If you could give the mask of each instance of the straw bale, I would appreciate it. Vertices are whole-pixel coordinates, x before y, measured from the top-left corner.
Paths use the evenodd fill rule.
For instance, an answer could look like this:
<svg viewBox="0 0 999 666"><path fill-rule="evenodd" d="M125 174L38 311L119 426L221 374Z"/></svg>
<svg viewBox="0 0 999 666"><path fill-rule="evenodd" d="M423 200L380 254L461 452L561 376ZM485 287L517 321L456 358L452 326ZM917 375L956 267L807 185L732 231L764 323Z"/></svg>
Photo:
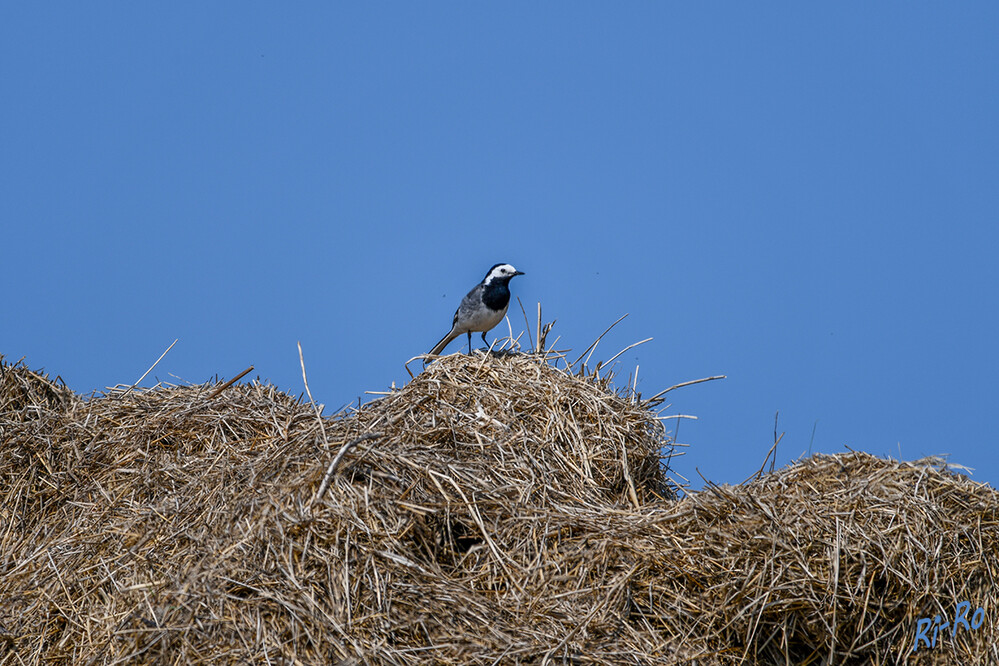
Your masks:
<svg viewBox="0 0 999 666"><path fill-rule="evenodd" d="M755 663L999 663L992 626L942 639L940 647L912 652L918 619L940 615L953 618L957 604L966 599L989 610L996 608L999 543L999 493L950 470L936 457L905 464L851 451L840 455L817 455L738 487L712 485L678 503L679 518L661 526L659 536L675 545L668 553L660 552L649 572L647 594L637 596L651 622L684 617L687 630L713 644L726 646Z"/></svg>
<svg viewBox="0 0 999 666"><path fill-rule="evenodd" d="M321 419L312 405L258 382L221 388L223 383L112 392L83 401L21 368L15 382L4 365L0 465L0 664L80 663L469 664L516 663L678 664L907 662L917 618L947 610L964 597L994 610L999 501L995 492L931 461L900 463L856 453L811 458L741 486L712 486L680 499L661 457L673 447L650 401L613 390L608 377L556 369L543 354L455 354L435 362L403 388L349 413ZM913 663L983 663L999 660L988 627L919 654Z"/></svg>
<svg viewBox="0 0 999 666"><path fill-rule="evenodd" d="M0 427L10 423L33 419L54 411L62 411L68 409L81 400L58 378L51 380L46 374L29 370L22 361L12 364L6 363L4 356L0 353Z"/></svg>

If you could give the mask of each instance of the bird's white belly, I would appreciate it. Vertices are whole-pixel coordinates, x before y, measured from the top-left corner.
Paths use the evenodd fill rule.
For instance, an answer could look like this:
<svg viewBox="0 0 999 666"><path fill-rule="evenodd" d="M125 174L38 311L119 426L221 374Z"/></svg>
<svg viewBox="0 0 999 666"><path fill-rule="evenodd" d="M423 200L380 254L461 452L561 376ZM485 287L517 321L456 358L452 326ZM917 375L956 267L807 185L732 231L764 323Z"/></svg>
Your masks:
<svg viewBox="0 0 999 666"><path fill-rule="evenodd" d="M500 322L506 314L507 308L504 308L500 311L491 311L486 308L484 308L479 311L474 313L463 322L462 328L464 332L485 332L490 330Z"/></svg>

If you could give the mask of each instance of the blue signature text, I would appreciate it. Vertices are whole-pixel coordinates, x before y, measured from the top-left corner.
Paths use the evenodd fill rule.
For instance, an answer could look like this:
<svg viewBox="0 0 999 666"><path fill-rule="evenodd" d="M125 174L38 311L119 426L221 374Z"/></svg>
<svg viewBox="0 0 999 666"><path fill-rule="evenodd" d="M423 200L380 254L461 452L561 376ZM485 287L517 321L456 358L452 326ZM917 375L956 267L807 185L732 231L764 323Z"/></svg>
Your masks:
<svg viewBox="0 0 999 666"><path fill-rule="evenodd" d="M952 639L956 634L959 626L963 625L965 629L969 631L978 629L985 621L985 610L981 606L975 610L969 622L967 616L972 604L968 601L962 601L957 606L953 622L938 614L932 618L922 618L917 621L917 631L914 645L912 651L917 651L923 641L928 648L936 647L940 633L950 627ZM928 635L932 628L932 638Z"/></svg>

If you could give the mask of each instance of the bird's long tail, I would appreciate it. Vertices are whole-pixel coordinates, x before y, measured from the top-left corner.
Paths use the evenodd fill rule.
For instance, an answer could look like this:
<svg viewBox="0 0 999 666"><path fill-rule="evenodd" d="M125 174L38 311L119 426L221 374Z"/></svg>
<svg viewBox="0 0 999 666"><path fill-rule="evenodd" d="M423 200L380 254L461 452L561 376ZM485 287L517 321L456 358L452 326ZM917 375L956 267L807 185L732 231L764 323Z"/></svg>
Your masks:
<svg viewBox="0 0 999 666"><path fill-rule="evenodd" d="M452 330L437 343L429 353L429 355L439 355L448 344L462 333L455 331L453 327Z"/></svg>

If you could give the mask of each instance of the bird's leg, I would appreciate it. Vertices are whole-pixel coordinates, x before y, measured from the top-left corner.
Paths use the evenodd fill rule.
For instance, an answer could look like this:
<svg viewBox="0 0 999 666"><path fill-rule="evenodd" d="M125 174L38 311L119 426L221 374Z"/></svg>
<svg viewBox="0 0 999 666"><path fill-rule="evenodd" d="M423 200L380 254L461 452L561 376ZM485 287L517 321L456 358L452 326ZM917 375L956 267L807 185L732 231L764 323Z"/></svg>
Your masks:
<svg viewBox="0 0 999 666"><path fill-rule="evenodd" d="M467 335L468 339L468 343L469 355L471 355L471 332L468 332Z"/></svg>
<svg viewBox="0 0 999 666"><path fill-rule="evenodd" d="M489 346L489 345L486 338L486 332L482 332L482 338L483 342L486 346L487 350Z"/></svg>

